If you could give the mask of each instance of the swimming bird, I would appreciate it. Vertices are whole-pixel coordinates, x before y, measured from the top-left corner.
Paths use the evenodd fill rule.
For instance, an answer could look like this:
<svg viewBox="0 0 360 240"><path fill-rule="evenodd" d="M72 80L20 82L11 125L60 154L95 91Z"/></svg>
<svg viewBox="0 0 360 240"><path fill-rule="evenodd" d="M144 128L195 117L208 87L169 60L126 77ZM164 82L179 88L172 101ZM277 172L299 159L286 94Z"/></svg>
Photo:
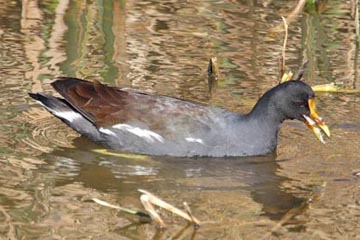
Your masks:
<svg viewBox="0 0 360 240"><path fill-rule="evenodd" d="M127 88L120 88L103 84L98 81L91 82L75 78L60 77L51 83L52 87L60 94L62 98L52 96L45 93L30 93L28 94L47 110L82 135L99 144L114 150L152 155L187 156L211 156L215 157L264 155L272 152L276 149L279 129L282 122L289 119L294 119L304 122L315 134L320 141L324 143L324 134L330 137L330 130L323 120L315 110L315 94L309 85L299 80L294 80L282 83L267 91L258 101L249 113L243 114L208 105L166 96L147 93Z"/></svg>

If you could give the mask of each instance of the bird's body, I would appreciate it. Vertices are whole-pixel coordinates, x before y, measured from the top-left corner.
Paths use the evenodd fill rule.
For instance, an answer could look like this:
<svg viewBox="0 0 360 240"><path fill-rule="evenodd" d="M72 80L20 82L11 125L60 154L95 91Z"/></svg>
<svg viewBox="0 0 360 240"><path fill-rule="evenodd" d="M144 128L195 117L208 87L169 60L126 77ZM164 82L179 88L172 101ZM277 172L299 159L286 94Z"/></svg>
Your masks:
<svg viewBox="0 0 360 240"><path fill-rule="evenodd" d="M306 108L292 116L295 106L286 103L290 97L294 97L296 104L304 104L314 96L310 87L301 81L293 81L278 86L268 91L259 101L250 113L244 115L215 107L170 97L145 93L133 90L107 86L97 82L93 83L75 78L59 78L51 84L65 99L57 98L43 93L29 94L48 110L78 132L95 142L112 149L131 152L154 155L189 156L238 156L261 155L272 152L276 148L278 131L281 123L287 119L300 118L305 121L303 114L310 115L310 109Z"/></svg>

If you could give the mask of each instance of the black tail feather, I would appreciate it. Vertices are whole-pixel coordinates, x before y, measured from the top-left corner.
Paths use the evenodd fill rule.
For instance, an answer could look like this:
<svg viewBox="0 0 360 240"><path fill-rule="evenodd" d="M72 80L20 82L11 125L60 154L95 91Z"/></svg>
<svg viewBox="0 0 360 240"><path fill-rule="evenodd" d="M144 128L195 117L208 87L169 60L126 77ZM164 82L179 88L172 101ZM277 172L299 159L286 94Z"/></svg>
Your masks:
<svg viewBox="0 0 360 240"><path fill-rule="evenodd" d="M42 105L49 111L52 113L55 111L57 112L60 111L74 111L72 107L64 101L64 99L54 97L50 95L42 93L28 93L31 98L32 98Z"/></svg>
<svg viewBox="0 0 360 240"><path fill-rule="evenodd" d="M91 123L88 119L70 105L66 100L42 93L29 93L29 96L35 100L51 113L60 119L69 126L81 134L91 139L96 142L101 142L102 138L99 134L100 134L98 130L95 125Z"/></svg>

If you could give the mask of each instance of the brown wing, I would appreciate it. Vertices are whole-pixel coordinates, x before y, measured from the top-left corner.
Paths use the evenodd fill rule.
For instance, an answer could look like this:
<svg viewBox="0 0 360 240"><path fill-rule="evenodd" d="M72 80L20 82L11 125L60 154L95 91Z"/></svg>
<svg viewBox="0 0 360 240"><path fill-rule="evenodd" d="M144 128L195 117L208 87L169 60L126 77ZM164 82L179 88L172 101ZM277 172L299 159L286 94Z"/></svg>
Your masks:
<svg viewBox="0 0 360 240"><path fill-rule="evenodd" d="M115 124L133 122L141 122L147 125L147 127L153 130L159 130L168 134L173 131L180 131L190 132L194 130L207 129L209 124L212 125L212 110L207 106L173 98L143 93L137 91L108 86L95 81L93 83L75 78L58 78L52 85L75 109L97 126L107 127Z"/></svg>

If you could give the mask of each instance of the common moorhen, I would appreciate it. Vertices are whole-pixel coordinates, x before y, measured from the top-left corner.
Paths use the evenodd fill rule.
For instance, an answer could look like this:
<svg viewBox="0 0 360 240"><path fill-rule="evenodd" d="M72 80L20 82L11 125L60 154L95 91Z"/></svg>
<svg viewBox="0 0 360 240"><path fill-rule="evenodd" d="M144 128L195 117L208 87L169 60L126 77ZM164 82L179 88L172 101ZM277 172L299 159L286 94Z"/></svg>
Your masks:
<svg viewBox="0 0 360 240"><path fill-rule="evenodd" d="M50 84L58 91L63 98L59 98L43 93L30 93L31 97L53 114L79 133L95 142L111 149L153 155L190 156L240 156L261 155L269 153L276 149L278 132L282 121L289 119L297 119L307 124L321 141L324 142L322 132L330 136L329 128L315 110L314 93L309 85L300 80L290 81L280 84L266 92L258 101L250 113L244 115L219 108L176 98L140 92L135 90L104 85L97 81L91 82L74 78L60 77Z"/></svg>

